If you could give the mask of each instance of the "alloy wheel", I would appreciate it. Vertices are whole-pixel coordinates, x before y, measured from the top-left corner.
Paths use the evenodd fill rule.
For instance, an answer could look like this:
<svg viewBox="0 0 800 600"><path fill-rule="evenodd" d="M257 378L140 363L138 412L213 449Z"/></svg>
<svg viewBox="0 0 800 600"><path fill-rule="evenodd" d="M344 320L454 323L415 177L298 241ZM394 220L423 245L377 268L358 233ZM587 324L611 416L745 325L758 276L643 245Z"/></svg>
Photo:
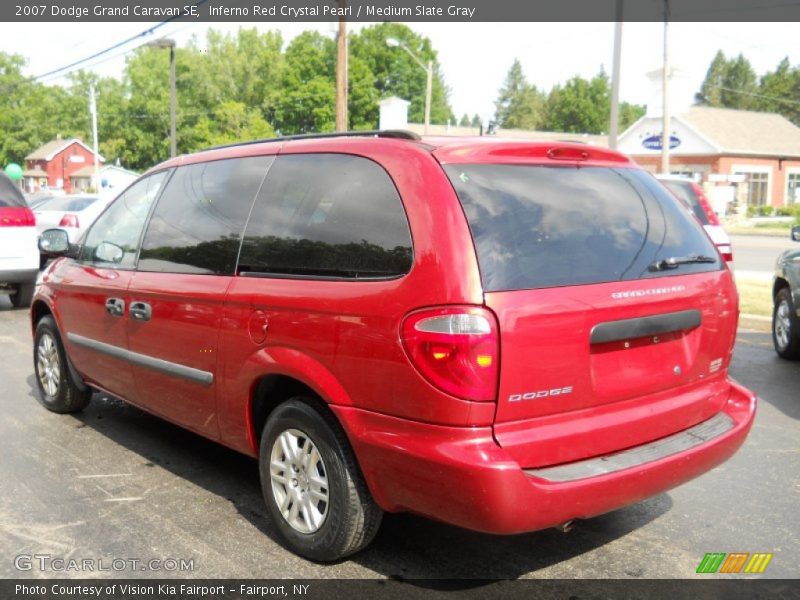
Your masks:
<svg viewBox="0 0 800 600"><path fill-rule="evenodd" d="M296 429L288 429L278 435L273 444L270 459L270 474L273 497L282 516L292 528L301 533L312 534L319 530L326 518L329 506L329 488L326 468L316 445L306 434Z"/></svg>
<svg viewBox="0 0 800 600"><path fill-rule="evenodd" d="M791 331L790 308L787 301L782 300L779 304L776 310L774 322L774 333L777 344L781 350L785 349L789 344L791 340Z"/></svg>
<svg viewBox="0 0 800 600"><path fill-rule="evenodd" d="M60 362L55 340L50 334L46 333L40 337L37 349L37 373L42 390L49 396L53 397L57 395L59 388L60 374Z"/></svg>

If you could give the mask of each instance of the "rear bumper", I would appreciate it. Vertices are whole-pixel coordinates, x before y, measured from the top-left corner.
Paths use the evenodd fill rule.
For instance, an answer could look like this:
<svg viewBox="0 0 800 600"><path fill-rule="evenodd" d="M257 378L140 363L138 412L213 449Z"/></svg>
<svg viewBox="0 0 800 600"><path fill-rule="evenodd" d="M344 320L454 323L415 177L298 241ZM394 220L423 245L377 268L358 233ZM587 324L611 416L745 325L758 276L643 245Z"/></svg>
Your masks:
<svg viewBox="0 0 800 600"><path fill-rule="evenodd" d="M8 269L0 270L0 283L31 283L35 282L38 274L38 261L36 267L32 268Z"/></svg>
<svg viewBox="0 0 800 600"><path fill-rule="evenodd" d="M565 480L546 479L532 471L525 471L494 441L491 428L453 428L418 423L347 407L331 406L347 431L371 491L377 503L387 511L409 511L473 530L499 534L510 534L538 530L578 518L592 517L653 496L698 476L728 459L743 443L755 418L756 396L738 384L731 384L729 396L715 422L730 422L730 427L715 428L708 438L688 447L671 445L674 452L664 456L643 451L638 454L647 462L637 463L628 456L619 469L593 476L583 477L579 468L578 477Z"/></svg>

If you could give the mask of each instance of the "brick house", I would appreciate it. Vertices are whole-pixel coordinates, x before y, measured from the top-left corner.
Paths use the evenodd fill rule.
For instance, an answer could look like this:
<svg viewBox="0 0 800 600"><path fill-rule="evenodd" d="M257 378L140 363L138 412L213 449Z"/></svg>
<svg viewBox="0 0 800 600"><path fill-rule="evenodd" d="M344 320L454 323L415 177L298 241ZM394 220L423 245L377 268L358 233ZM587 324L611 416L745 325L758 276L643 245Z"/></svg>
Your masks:
<svg viewBox="0 0 800 600"><path fill-rule="evenodd" d="M779 114L709 107L693 106L671 118L670 172L693 176L702 183L716 207L738 198L747 206L768 206L779 207L800 204L800 128ZM618 149L631 156L646 169L655 172L661 167L661 116L644 116L619 137Z"/></svg>
<svg viewBox="0 0 800 600"><path fill-rule="evenodd" d="M76 172L94 164L94 152L78 138L64 140L59 137L47 143L25 157L25 169L23 173L23 182L24 190L28 192L34 192L46 189L62 189L67 193L72 193L72 178ZM104 163L104 158L98 154L98 160L101 167Z"/></svg>

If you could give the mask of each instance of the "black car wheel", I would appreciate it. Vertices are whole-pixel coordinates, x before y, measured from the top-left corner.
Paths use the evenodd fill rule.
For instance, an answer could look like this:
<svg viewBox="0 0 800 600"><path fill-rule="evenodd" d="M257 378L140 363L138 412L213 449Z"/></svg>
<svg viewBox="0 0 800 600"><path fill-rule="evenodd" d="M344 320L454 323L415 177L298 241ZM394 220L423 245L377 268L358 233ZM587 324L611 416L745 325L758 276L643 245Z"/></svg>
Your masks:
<svg viewBox="0 0 800 600"><path fill-rule="evenodd" d="M790 359L800 359L800 318L798 318L789 288L782 288L775 297L774 303L772 327L773 341L776 352L781 358Z"/></svg>
<svg viewBox="0 0 800 600"><path fill-rule="evenodd" d="M67 363L66 354L53 317L45 316L37 324L34 340L34 365L38 390L38 399L48 410L58 413L70 413L80 411L88 405L91 397L91 390L87 387L74 380Z"/></svg>
<svg viewBox="0 0 800 600"><path fill-rule="evenodd" d="M263 495L273 521L288 547L297 554L316 561L334 561L359 551L372 541L380 525L382 512L372 499L345 434L336 420L321 403L312 399L298 396L278 406L269 417L261 437L259 465Z"/></svg>

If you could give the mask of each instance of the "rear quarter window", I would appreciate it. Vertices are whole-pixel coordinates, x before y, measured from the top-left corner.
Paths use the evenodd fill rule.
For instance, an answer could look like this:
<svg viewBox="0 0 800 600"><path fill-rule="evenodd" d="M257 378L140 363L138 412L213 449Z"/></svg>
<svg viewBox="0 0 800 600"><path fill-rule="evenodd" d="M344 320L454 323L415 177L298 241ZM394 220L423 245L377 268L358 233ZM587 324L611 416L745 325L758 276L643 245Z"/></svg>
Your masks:
<svg viewBox="0 0 800 600"><path fill-rule="evenodd" d="M412 244L408 223L400 197L389 175L377 163L362 157L340 154L300 154L279 156L275 161L258 196L245 232L238 270L246 275L348 279L368 279L396 277L409 272L412 262Z"/></svg>
<svg viewBox="0 0 800 600"><path fill-rule="evenodd" d="M658 182L640 170L591 167L496 165L469 165L458 164L444 166L465 211L477 251L483 286L486 291L543 288L649 278L721 269L718 253L700 227ZM685 264L670 270L653 270L652 265L664 259L694 256L708 257L712 262Z"/></svg>

